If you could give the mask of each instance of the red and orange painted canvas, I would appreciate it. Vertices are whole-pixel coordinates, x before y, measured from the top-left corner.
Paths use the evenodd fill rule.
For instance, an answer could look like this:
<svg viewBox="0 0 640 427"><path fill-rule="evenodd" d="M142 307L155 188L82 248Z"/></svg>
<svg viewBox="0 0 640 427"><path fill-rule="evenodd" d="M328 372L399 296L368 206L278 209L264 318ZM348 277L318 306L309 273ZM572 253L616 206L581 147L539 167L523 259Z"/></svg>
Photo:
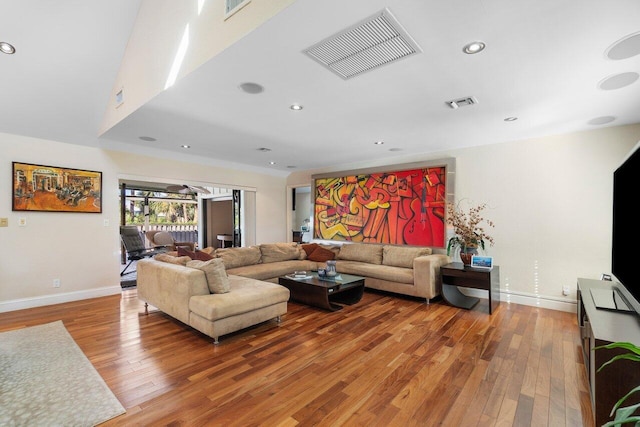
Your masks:
<svg viewBox="0 0 640 427"><path fill-rule="evenodd" d="M102 176L101 172L56 167L13 162L13 182L12 211L39 211L68 212L101 213L102 209L101 196Z"/></svg>
<svg viewBox="0 0 640 427"><path fill-rule="evenodd" d="M446 166L439 166L419 169L315 179L314 224L314 235L315 239L441 247L445 246L445 230Z"/></svg>

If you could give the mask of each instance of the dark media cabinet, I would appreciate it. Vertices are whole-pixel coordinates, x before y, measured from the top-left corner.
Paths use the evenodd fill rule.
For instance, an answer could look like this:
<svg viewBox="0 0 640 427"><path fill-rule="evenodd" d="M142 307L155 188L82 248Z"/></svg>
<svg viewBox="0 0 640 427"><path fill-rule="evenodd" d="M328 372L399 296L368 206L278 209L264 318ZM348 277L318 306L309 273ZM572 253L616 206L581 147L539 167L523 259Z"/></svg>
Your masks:
<svg viewBox="0 0 640 427"><path fill-rule="evenodd" d="M635 387L640 385L640 363L626 360L619 360L606 367L601 372L596 372L605 362L615 355L625 351L602 349L594 350L595 347L621 341L640 345L640 317L634 313L624 313L596 308L591 293L591 289L612 289L612 282L579 278L577 285L577 312L582 344L582 349L596 426L601 426L611 419L609 415L613 407L618 400ZM638 398L632 396L623 406L638 402Z"/></svg>

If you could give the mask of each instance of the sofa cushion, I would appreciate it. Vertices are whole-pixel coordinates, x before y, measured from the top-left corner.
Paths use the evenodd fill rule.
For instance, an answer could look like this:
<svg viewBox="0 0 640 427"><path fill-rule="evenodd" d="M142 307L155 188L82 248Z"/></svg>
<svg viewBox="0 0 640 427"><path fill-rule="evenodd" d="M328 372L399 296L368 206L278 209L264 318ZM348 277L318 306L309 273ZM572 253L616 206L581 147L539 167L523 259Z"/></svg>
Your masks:
<svg viewBox="0 0 640 427"><path fill-rule="evenodd" d="M173 264L186 266L187 262L191 261L191 258L187 256L182 256L178 257L176 252L176 256L166 253L161 253L163 254L158 254L153 257L156 260Z"/></svg>
<svg viewBox="0 0 640 427"><path fill-rule="evenodd" d="M382 264L382 255L383 245L371 244L355 243L353 244L343 244L341 247L336 259L341 260L359 261L366 263L379 265Z"/></svg>
<svg viewBox="0 0 640 427"><path fill-rule="evenodd" d="M189 302L189 309L194 313L202 317L211 321L249 312L268 306L279 303L288 301L289 297L289 290L283 286L275 284L238 276L230 275L229 278L231 284L229 293L192 296Z"/></svg>
<svg viewBox="0 0 640 427"><path fill-rule="evenodd" d="M385 245L383 248L383 255L382 264L384 265L408 268L413 268L413 261L417 256L430 255L432 252L431 248L423 247L417 247L395 246Z"/></svg>
<svg viewBox="0 0 640 427"><path fill-rule="evenodd" d="M283 243L261 244L260 249L262 257L261 258L262 263L269 263L282 261L302 259L301 252L304 252L297 243L293 242L291 243Z"/></svg>
<svg viewBox="0 0 640 427"><path fill-rule="evenodd" d="M212 293L219 294L229 292L230 284L222 259L211 259L206 261L196 260L189 261L185 266L202 270L205 274L209 290Z"/></svg>
<svg viewBox="0 0 640 427"><path fill-rule="evenodd" d="M251 278L259 280L269 280L292 273L295 271L310 271L317 268L317 264L315 262L307 260L289 260L276 263L265 263L249 266L245 266L227 270L227 273L231 275L237 275Z"/></svg>
<svg viewBox="0 0 640 427"><path fill-rule="evenodd" d="M367 278L374 278L393 282L409 284L414 284L414 270L410 268L406 268L389 266L384 266L354 261L337 261L336 267L338 272L363 276Z"/></svg>
<svg viewBox="0 0 640 427"><path fill-rule="evenodd" d="M208 253L199 250L193 251L186 249L183 247L178 247L177 252L178 256L186 256L190 257L190 259L194 260L207 261L213 259L214 257Z"/></svg>
<svg viewBox="0 0 640 427"><path fill-rule="evenodd" d="M307 259L318 262L325 262L329 260L334 260L336 256L334 252L321 246L317 246L310 255L307 256Z"/></svg>
<svg viewBox="0 0 640 427"><path fill-rule="evenodd" d="M215 250L216 249L210 246L202 249L199 251L206 253L210 255L214 255L213 254Z"/></svg>
<svg viewBox="0 0 640 427"><path fill-rule="evenodd" d="M249 247L223 248L216 249L215 253L216 257L221 258L227 270L230 269L242 266L258 264L260 262L261 254L260 248L257 246L253 246Z"/></svg>

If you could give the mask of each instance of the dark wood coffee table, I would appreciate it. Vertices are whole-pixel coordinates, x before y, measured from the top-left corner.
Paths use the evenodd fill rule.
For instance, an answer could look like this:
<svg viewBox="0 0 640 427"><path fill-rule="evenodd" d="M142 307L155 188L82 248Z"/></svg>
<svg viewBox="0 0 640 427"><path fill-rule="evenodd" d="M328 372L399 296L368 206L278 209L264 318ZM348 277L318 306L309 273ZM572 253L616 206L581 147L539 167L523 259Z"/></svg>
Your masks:
<svg viewBox="0 0 640 427"><path fill-rule="evenodd" d="M279 284L286 287L290 290L290 299L298 302L332 311L336 311L342 309L341 304L351 305L360 301L363 295L364 289L364 277L345 274L339 274L333 279L326 278L320 279L316 272L310 272L307 278L296 278L292 276L285 276L279 277Z"/></svg>

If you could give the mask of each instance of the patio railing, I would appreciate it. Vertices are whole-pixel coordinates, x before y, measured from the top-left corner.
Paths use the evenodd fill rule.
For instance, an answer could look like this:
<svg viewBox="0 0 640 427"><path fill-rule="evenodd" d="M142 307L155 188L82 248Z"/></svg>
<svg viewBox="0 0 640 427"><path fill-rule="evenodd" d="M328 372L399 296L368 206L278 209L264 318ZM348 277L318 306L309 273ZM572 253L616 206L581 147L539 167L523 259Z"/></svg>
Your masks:
<svg viewBox="0 0 640 427"><path fill-rule="evenodd" d="M151 231L156 230L169 232L176 241L183 242L198 242L198 228L197 224L184 225L182 224L149 224L147 231ZM144 225L136 224L141 234L143 233Z"/></svg>

